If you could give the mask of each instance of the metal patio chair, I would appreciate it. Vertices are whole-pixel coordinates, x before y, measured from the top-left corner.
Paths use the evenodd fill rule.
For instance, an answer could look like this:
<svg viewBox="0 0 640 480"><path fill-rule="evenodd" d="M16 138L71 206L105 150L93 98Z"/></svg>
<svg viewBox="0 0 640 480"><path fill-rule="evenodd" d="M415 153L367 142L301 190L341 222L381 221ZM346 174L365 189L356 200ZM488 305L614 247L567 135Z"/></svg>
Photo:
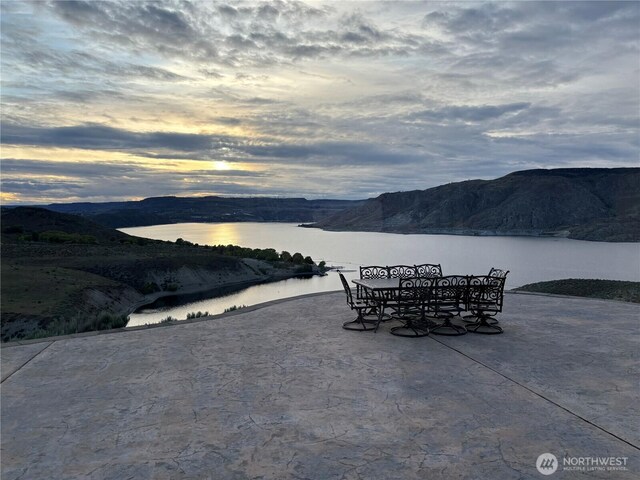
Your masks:
<svg viewBox="0 0 640 480"><path fill-rule="evenodd" d="M429 335L429 327L426 315L433 279L413 277L400 279L400 283L397 297L395 303L395 307L398 319L404 323L402 325L390 328L390 332L394 335L406 337L420 337Z"/></svg>
<svg viewBox="0 0 640 480"><path fill-rule="evenodd" d="M452 323L451 319L455 316L459 315L465 308L466 304L468 284L468 276L463 276L454 275L434 278L433 277L429 300L429 312L431 316L435 317L435 322L430 328L430 332L434 334L452 336L463 335L467 333L467 329L463 326Z"/></svg>
<svg viewBox="0 0 640 480"><path fill-rule="evenodd" d="M377 315L376 305L365 299L354 299L350 286L342 273L338 272L341 281L347 297L347 304L351 310L357 311L357 316L354 320L343 323L342 327L347 330L362 331L368 331L376 329L379 322ZM369 315L376 315L375 319L371 320L364 318Z"/></svg>
<svg viewBox="0 0 640 480"><path fill-rule="evenodd" d="M506 283L506 278L510 270L505 270L492 267L489 272L488 277L503 278ZM470 315L465 315L462 320L466 323L473 323L477 322L477 317L472 314ZM496 318L492 317L486 318L487 323L492 325L496 325L500 322Z"/></svg>
<svg viewBox="0 0 640 480"><path fill-rule="evenodd" d="M389 278L389 272L388 267L384 266L360 266L360 279L374 279ZM362 288L358 285L356 289L356 299L364 299L365 294Z"/></svg>
<svg viewBox="0 0 640 480"><path fill-rule="evenodd" d="M475 276L469 277L469 290L467 300L467 309L476 318L475 322L466 325L466 330L473 333L490 334L496 334L503 333L502 327L498 325L494 316L502 311L504 296L504 287L506 279L506 274L503 276Z"/></svg>

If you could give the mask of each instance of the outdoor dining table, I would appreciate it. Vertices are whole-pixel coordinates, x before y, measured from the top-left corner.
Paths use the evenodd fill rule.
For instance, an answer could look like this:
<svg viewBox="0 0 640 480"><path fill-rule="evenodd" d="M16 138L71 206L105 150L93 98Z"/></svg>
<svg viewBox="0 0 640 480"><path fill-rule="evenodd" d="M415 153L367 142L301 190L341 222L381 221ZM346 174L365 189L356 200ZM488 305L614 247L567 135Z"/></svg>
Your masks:
<svg viewBox="0 0 640 480"><path fill-rule="evenodd" d="M409 318L420 310L421 322L426 324L429 331L442 335L460 335L471 331L475 333L494 334L503 332L494 315L502 311L505 275L498 276L453 275L435 278L428 295L414 294L417 279L384 278L358 279L351 280L365 292L364 299L377 305L378 320L374 331L383 319L385 308L390 307L398 319L405 320L405 325L414 330L418 327ZM465 310L472 314L465 320L467 327L451 323L451 317L458 315ZM438 324L426 318L434 317L442 319ZM429 309L429 315L424 314ZM403 290L408 287L408 291Z"/></svg>
<svg viewBox="0 0 640 480"><path fill-rule="evenodd" d="M377 304L378 317L378 321L375 329L377 330L384 317L384 312L386 307L391 306L396 303L400 292L400 278L357 278L351 281L361 287L366 293L367 298ZM388 314L386 319L392 319Z"/></svg>
<svg viewBox="0 0 640 480"><path fill-rule="evenodd" d="M377 279L355 279L351 281L355 284L360 286L364 289L374 292L378 292L382 291L392 293L395 291L399 291L400 287L400 278L379 278Z"/></svg>
<svg viewBox="0 0 640 480"><path fill-rule="evenodd" d="M452 275L445 277L438 277L442 285L435 285L428 295L414 294L411 290L417 286L410 278L404 279L405 284L401 278L353 279L353 282L364 290L367 300L377 305L378 320L375 331L383 320L385 310L389 308L394 314L387 315L387 319L394 317L404 322L404 327L395 327L391 329L391 333L402 336L420 336L431 332L441 335L461 335L467 333L467 329L463 326L453 324L450 318L460 313L463 308L470 286L468 280L469 276ZM420 315L420 319L411 320L411 316ZM413 333L409 335L401 333L408 329ZM409 285L409 290L403 290L403 284L405 289ZM431 280L426 277L422 280Z"/></svg>
<svg viewBox="0 0 640 480"><path fill-rule="evenodd" d="M355 279L351 281L366 291L370 293L369 299L380 304L383 307L396 300L400 291L400 278L379 278L375 279Z"/></svg>

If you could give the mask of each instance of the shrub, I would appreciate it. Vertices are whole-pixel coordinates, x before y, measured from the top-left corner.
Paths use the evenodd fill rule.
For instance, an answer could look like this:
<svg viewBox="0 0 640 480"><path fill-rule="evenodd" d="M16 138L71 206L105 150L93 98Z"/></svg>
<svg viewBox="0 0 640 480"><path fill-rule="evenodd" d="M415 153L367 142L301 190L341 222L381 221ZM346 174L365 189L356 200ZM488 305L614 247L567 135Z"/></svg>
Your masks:
<svg viewBox="0 0 640 480"><path fill-rule="evenodd" d="M305 257L297 251L293 256L287 251L282 251L279 255L273 248L261 249L257 248L253 249L230 244L228 245L216 245L206 247L214 253L229 256L248 258L252 258L270 262L275 262L279 261L301 265L306 263L312 265L314 262L310 256ZM181 238L175 243L184 242Z"/></svg>
<svg viewBox="0 0 640 480"><path fill-rule="evenodd" d="M276 251L275 249L254 249L254 258L261 260L270 261L277 261L280 259L280 255Z"/></svg>
<svg viewBox="0 0 640 480"><path fill-rule="evenodd" d="M312 273L313 271L312 265L308 264L304 264L299 266L294 270L296 274L299 274Z"/></svg>
<svg viewBox="0 0 640 480"><path fill-rule="evenodd" d="M108 312L103 311L98 315L95 330L104 330L108 329L121 328L125 327L129 320L129 317L125 315L118 315L112 314ZM87 331L94 330L91 329Z"/></svg>
<svg viewBox="0 0 640 480"><path fill-rule="evenodd" d="M153 282L148 282L140 289L141 293L145 294L149 294L160 291L161 289L159 285L157 283Z"/></svg>
<svg viewBox="0 0 640 480"><path fill-rule="evenodd" d="M39 240L54 243L65 243L88 244L96 244L97 242L96 237L89 235L85 235L74 233L69 233L58 231L46 231L39 234Z"/></svg>
<svg viewBox="0 0 640 480"><path fill-rule="evenodd" d="M8 234L20 234L24 232L24 227L21 225L14 225L12 226L8 226L3 229L3 233Z"/></svg>
<svg viewBox="0 0 640 480"><path fill-rule="evenodd" d="M40 338L86 332L112 329L125 327L129 320L128 315L118 315L105 311L103 311L94 316L89 316L79 313L69 318L61 317L57 317L47 323L46 325L24 337L26 339Z"/></svg>
<svg viewBox="0 0 640 480"><path fill-rule="evenodd" d="M246 307L246 305L239 306L235 305L232 306L228 308L225 308L224 313L226 313L238 310Z"/></svg>

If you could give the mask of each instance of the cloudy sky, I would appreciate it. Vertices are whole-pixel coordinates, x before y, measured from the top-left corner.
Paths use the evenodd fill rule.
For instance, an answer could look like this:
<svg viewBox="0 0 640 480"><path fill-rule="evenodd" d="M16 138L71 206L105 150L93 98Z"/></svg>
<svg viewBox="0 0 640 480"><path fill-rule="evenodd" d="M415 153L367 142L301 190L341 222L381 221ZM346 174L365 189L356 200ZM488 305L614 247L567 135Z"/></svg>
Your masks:
<svg viewBox="0 0 640 480"><path fill-rule="evenodd" d="M640 3L636 2L352 2L222 2L174 0L148 1L3 1L1 5L2 198L7 204L134 199L165 195L261 195L364 199L388 191L423 189L445 183L475 178L493 179L513 171L533 168L638 166L640 139Z"/></svg>

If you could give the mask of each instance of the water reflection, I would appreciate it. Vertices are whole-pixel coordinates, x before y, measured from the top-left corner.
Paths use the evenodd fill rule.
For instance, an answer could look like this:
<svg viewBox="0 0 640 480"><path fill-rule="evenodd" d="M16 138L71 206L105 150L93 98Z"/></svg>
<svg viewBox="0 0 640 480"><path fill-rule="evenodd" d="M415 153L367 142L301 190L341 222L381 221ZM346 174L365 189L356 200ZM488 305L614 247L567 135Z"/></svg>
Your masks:
<svg viewBox="0 0 640 480"><path fill-rule="evenodd" d="M238 223L221 223L213 226L213 228L203 228L207 239L204 243L210 245L239 245L240 239L241 238L237 227Z"/></svg>
<svg viewBox="0 0 640 480"><path fill-rule="evenodd" d="M158 323L169 316L179 319L185 319L190 312L207 312L211 315L221 314L228 308L247 306L288 297L325 291L339 290L341 286L338 275L334 272L330 272L327 276L319 277L289 279L273 283L254 285L249 287L217 290L208 292L208 298L196 298L201 295L176 296L163 299L132 314L128 326L136 326L140 325ZM355 278L355 271L344 273L349 278Z"/></svg>

